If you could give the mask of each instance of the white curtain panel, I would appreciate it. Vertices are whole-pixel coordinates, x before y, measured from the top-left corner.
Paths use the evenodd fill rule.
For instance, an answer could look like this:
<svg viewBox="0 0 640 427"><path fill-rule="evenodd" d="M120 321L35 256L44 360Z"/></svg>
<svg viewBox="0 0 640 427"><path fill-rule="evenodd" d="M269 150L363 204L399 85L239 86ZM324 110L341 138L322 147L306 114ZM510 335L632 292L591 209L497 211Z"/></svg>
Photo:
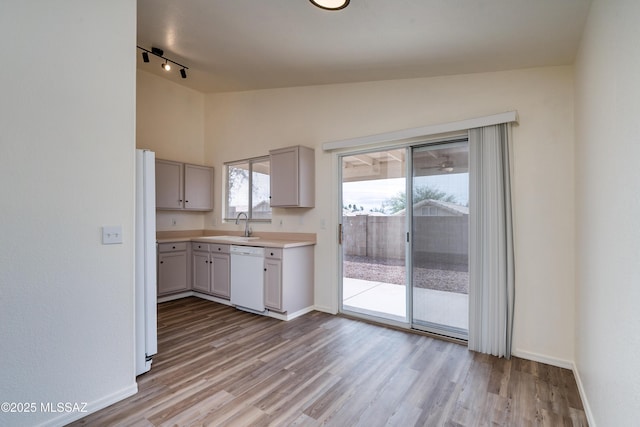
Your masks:
<svg viewBox="0 0 640 427"><path fill-rule="evenodd" d="M511 201L510 168L509 155L510 124L502 124L469 130L470 165L469 170L470 193L469 266L469 336L468 345L470 350L502 357L510 358L512 341L514 298L514 258Z"/></svg>

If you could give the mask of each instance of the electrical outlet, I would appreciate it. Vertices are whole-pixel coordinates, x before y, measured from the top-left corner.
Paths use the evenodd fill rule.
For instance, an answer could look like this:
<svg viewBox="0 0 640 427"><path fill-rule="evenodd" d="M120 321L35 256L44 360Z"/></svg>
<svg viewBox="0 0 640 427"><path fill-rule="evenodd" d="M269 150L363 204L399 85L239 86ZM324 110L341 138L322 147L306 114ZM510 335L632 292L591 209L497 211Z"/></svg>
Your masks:
<svg viewBox="0 0 640 427"><path fill-rule="evenodd" d="M122 231L122 226L102 226L102 245L117 244L123 244Z"/></svg>

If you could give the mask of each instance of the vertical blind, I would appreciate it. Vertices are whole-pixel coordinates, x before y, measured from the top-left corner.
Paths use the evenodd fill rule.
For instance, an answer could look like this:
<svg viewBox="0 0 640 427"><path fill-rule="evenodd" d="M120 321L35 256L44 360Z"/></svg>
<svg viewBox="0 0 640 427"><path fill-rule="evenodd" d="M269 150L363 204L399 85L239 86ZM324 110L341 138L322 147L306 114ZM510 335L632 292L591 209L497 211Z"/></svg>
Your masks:
<svg viewBox="0 0 640 427"><path fill-rule="evenodd" d="M470 247L469 262L469 349L501 357L511 358L515 288L514 255L511 198L511 179L509 155L510 124L498 124L469 130L470 168L470 214L469 243Z"/></svg>

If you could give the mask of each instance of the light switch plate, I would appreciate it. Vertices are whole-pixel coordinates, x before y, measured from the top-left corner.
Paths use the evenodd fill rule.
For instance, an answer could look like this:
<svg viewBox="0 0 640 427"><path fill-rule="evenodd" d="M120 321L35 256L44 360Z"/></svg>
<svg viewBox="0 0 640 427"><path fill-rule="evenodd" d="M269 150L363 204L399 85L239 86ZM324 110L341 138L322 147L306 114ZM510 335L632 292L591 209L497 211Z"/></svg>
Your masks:
<svg viewBox="0 0 640 427"><path fill-rule="evenodd" d="M102 245L115 244L122 244L123 240L122 235L122 226L102 226Z"/></svg>

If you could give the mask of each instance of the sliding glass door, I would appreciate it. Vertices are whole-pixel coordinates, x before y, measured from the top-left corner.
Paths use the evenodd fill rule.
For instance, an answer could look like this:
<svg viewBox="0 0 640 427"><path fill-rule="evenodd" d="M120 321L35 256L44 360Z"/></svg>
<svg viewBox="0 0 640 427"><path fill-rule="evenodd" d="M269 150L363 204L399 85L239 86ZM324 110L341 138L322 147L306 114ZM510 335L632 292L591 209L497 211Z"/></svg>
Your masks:
<svg viewBox="0 0 640 427"><path fill-rule="evenodd" d="M412 148L412 201L411 285L412 327L464 339L468 337L468 293L469 279L468 258L469 198L468 145L466 141L436 145Z"/></svg>
<svg viewBox="0 0 640 427"><path fill-rule="evenodd" d="M341 180L342 274L341 311L361 315L371 316L393 322L407 323L407 292L406 245L407 218L405 214L406 174L407 148L359 153L341 157Z"/></svg>
<svg viewBox="0 0 640 427"><path fill-rule="evenodd" d="M341 203L341 312L374 317L386 323L396 323L440 334L466 339L468 327L468 239L469 211L468 144L466 139L406 148L351 153L340 157L341 171L340 199Z"/></svg>

